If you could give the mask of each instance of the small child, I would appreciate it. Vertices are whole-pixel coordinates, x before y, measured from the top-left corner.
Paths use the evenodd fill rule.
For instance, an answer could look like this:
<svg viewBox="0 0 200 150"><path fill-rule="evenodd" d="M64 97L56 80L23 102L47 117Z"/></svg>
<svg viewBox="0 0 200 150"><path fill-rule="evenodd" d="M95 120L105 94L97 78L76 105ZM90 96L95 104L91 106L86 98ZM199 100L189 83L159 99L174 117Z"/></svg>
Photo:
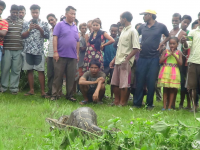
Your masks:
<svg viewBox="0 0 200 150"><path fill-rule="evenodd" d="M180 51L178 50L177 49L179 41L177 37L171 37L169 41L169 44L170 50L166 49L165 52L164 50L160 59L160 64L164 64L163 65L160 70L158 78L158 87L163 87L163 104L164 106L162 110L165 110L166 108L167 102L167 98L169 101L168 106L168 110L171 110L171 107L176 95L177 89L180 88L180 74L179 67L177 67L182 65L182 55Z"/></svg>

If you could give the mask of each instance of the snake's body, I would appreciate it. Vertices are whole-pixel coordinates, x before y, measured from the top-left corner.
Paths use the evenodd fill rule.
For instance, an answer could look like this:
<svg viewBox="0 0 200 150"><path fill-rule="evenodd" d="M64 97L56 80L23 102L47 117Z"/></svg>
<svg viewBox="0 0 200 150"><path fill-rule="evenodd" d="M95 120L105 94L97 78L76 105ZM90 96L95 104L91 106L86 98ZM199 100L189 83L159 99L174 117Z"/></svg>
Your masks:
<svg viewBox="0 0 200 150"><path fill-rule="evenodd" d="M71 113L70 116L61 116L59 119L55 119L47 118L46 121L55 127L61 129L66 128L68 126L72 126L77 127L90 132L100 132L102 129L97 126L97 116L96 114L91 108L87 107L81 107Z"/></svg>

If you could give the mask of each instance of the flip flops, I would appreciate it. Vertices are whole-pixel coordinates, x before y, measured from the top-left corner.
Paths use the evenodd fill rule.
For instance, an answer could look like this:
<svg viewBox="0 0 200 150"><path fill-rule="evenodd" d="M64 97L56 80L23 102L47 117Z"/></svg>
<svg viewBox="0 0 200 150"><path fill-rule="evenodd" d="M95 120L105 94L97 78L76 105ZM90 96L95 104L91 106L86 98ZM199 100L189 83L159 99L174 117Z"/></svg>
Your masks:
<svg viewBox="0 0 200 150"><path fill-rule="evenodd" d="M88 101L84 100L82 101L78 104L84 105L90 103Z"/></svg>
<svg viewBox="0 0 200 150"><path fill-rule="evenodd" d="M29 96L34 95L34 94L27 92L27 93L23 95L25 96Z"/></svg>

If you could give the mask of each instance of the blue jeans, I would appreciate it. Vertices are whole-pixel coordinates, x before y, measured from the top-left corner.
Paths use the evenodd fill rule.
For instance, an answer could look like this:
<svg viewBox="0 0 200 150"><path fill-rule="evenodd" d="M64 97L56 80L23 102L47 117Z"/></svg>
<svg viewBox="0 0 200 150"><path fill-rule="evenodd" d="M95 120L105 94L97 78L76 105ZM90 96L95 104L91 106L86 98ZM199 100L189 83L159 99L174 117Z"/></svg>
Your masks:
<svg viewBox="0 0 200 150"><path fill-rule="evenodd" d="M143 96L143 91L144 85L146 82L148 91L147 94L147 99L146 103L149 107L153 106L153 101L155 89L155 84L158 77L159 67L160 69L159 63L159 59L158 57L156 58L139 58L139 59L136 65L136 91L134 96L134 100L133 102L134 106L140 107L142 106Z"/></svg>

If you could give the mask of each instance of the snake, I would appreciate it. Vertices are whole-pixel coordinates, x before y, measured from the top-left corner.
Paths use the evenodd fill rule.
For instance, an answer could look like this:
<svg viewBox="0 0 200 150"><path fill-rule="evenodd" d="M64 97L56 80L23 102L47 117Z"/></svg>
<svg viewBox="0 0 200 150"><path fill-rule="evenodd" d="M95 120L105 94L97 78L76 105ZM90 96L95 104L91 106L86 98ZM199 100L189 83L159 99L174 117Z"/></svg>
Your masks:
<svg viewBox="0 0 200 150"><path fill-rule="evenodd" d="M56 128L60 129L64 129L68 126L73 126L84 130L92 133L101 132L102 132L102 130L101 128L97 126L97 116L93 109L92 109L89 107L82 107L73 111L69 116L65 115L62 116L57 119L47 118L46 117L46 121L50 124L52 129Z"/></svg>

